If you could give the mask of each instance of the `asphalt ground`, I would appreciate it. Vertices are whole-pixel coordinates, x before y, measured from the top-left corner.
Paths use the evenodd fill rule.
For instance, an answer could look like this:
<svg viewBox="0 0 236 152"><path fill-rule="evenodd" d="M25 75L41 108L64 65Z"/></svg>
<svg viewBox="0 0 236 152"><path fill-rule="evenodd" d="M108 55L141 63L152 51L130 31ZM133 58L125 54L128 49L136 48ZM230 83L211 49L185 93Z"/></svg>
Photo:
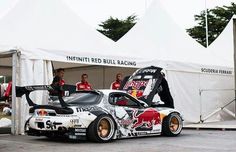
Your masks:
<svg viewBox="0 0 236 152"><path fill-rule="evenodd" d="M22 135L16 136L4 134L0 134L0 152L58 152L116 152L236 152L236 131L230 131L208 130L189 130L185 129L178 137L167 137L161 136L151 137L147 137L128 139L115 140L109 143L94 143L86 141L74 141L62 139L51 140L45 137L37 137Z"/></svg>

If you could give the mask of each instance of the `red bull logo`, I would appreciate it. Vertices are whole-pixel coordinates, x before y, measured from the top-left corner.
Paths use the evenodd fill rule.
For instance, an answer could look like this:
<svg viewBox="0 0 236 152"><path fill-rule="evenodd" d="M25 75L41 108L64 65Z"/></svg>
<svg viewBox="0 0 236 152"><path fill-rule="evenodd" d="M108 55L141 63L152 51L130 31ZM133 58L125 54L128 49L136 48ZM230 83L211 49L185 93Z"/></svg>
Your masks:
<svg viewBox="0 0 236 152"><path fill-rule="evenodd" d="M37 114L40 116L47 116L48 114L48 113L45 109L42 109L38 110Z"/></svg>
<svg viewBox="0 0 236 152"><path fill-rule="evenodd" d="M147 109L143 112L138 115L137 116L137 111L136 109L133 113L133 116L136 121L135 124L133 124L132 128L136 128L143 125L144 124L146 124L149 129L150 127L151 129L152 125L156 125L161 123L160 114L156 109L150 108L148 109Z"/></svg>
<svg viewBox="0 0 236 152"><path fill-rule="evenodd" d="M134 88L131 90L127 92L132 96L136 98L139 98L143 96L143 90L138 90Z"/></svg>

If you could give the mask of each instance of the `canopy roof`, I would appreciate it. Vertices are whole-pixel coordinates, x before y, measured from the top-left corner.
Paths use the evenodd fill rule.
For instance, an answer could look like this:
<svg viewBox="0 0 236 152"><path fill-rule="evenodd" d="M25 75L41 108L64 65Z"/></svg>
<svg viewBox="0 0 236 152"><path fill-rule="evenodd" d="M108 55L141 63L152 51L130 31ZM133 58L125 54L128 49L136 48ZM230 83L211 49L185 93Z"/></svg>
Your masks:
<svg viewBox="0 0 236 152"><path fill-rule="evenodd" d="M29 58L43 58L53 60L61 60L53 55L57 54L66 55L64 54L76 55L87 54L91 55L104 54L109 54L108 46L113 45L113 41L109 39L94 29L83 22L63 1L59 0L19 0L16 4L14 8L10 10L7 14L0 19L0 45L2 45L20 48L23 50L22 54Z"/></svg>
<svg viewBox="0 0 236 152"><path fill-rule="evenodd" d="M163 8L158 0L154 0L143 19L138 22L125 36L118 41L117 47L124 51L124 54L140 57L148 58L154 60L161 60L165 62L180 62L189 64L191 63L204 65L208 65L227 66L224 61L219 58L202 46L187 34L186 31L178 26L169 15Z"/></svg>
<svg viewBox="0 0 236 152"><path fill-rule="evenodd" d="M131 65L131 67L141 67L153 64L157 66L168 65L176 65L176 62L191 68L197 64L215 66L231 66L231 62L225 62L224 57L228 59L230 53L226 56L222 57L222 53L215 53L219 50L217 45L211 49L206 49L189 36L184 29L180 28L163 8L158 0L153 1L144 17L120 40L116 44L112 41L86 24L61 0L20 0L13 9L0 19L0 45L9 46L21 50L22 56L26 58L35 59L40 59L64 62L69 62L87 64L109 65L116 66L125 66L117 63L120 58L131 63L135 63L135 66ZM100 63L91 60L99 58L103 61ZM108 59L110 64L104 63L103 59ZM112 60L116 60L116 64L112 64ZM0 53L5 50L0 49Z"/></svg>
<svg viewBox="0 0 236 152"><path fill-rule="evenodd" d="M228 66L233 67L234 63L234 46L233 29L233 20L236 19L236 15L234 15L229 22L225 28L222 32L217 38L208 48L208 50L212 52L215 56L217 56L223 60L226 66Z"/></svg>

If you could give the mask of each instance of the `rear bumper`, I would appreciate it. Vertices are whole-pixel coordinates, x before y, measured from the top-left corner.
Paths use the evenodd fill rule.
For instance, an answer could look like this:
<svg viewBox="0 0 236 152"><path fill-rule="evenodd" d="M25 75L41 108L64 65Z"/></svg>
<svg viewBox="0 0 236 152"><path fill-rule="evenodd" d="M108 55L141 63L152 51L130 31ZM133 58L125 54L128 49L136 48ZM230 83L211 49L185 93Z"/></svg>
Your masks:
<svg viewBox="0 0 236 152"><path fill-rule="evenodd" d="M24 132L26 133L26 134L30 136L44 136L52 138L56 138L61 137L77 140L85 140L87 139L86 128L68 128L70 129L62 128L60 129L55 131L54 129L54 131L42 130L38 130L31 128L30 128Z"/></svg>

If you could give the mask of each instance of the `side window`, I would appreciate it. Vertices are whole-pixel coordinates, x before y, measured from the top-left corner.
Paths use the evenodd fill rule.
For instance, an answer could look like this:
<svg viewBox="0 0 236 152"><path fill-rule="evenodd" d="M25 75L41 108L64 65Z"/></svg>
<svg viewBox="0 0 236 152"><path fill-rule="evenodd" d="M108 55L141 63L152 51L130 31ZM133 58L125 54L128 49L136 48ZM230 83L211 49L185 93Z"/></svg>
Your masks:
<svg viewBox="0 0 236 152"><path fill-rule="evenodd" d="M128 96L124 94L116 93L112 93L111 95L110 93L109 100L110 104L120 106L134 107L135 108L139 107L139 106L133 99Z"/></svg>

